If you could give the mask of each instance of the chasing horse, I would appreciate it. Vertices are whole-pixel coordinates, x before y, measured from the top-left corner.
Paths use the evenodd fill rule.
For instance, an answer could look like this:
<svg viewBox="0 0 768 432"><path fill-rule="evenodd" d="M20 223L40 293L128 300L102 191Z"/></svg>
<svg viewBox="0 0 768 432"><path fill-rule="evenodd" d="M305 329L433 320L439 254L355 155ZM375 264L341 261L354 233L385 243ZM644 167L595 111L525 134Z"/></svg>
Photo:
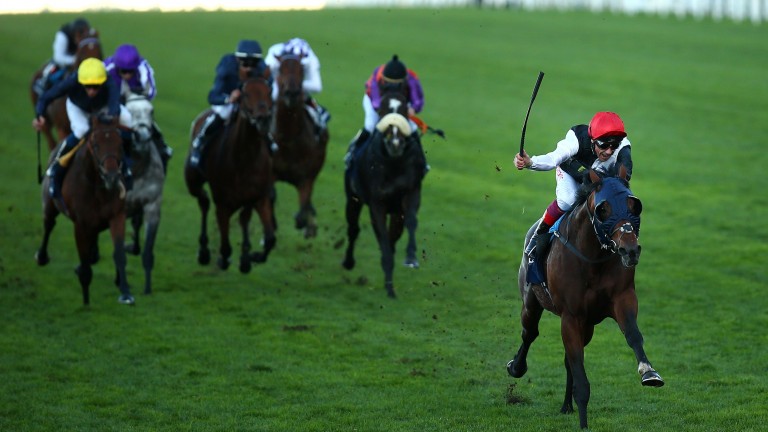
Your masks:
<svg viewBox="0 0 768 432"><path fill-rule="evenodd" d="M44 234L42 244L35 255L38 265L43 266L49 262L48 243L59 213L63 213L73 221L79 261L76 271L82 290L83 305L90 305L90 287L93 275L92 266L98 259L98 234L109 228L114 248L113 257L116 270L115 283L120 291L119 302L123 304L135 304L126 278L126 254L124 248L125 222L126 218L125 207L126 188L123 176L123 142L117 119L94 115L90 118L90 131L72 151L58 157L58 164L69 167L63 180L60 198L54 198L49 191L50 177L46 176L42 185L43 217ZM57 157L55 152L50 155L52 164Z"/></svg>
<svg viewBox="0 0 768 432"><path fill-rule="evenodd" d="M354 151L345 172L346 215L348 243L342 266L348 270L354 269L356 262L354 256L355 243L360 232L359 217L365 204L369 207L371 222L381 253L381 265L384 272L385 288L389 297L396 298L393 279L395 245L406 227L408 231L408 243L406 247L406 265L417 267L415 233L417 226L417 214L421 200L421 184L425 173L426 161L421 147L412 135L411 127L406 117L397 113L389 113L381 119L370 139Z"/></svg>
<svg viewBox="0 0 768 432"><path fill-rule="evenodd" d="M286 182L294 186L298 191L299 209L295 216L295 228L303 231L305 238L315 237L317 233L316 211L312 201L314 184L324 164L329 136L327 127L322 120L313 120L313 116L318 115L316 110L308 108L306 103L307 97L303 89L304 69L299 57L292 55L280 56L279 73L276 80L278 90L273 127L273 134L277 147L273 154L273 168L276 180Z"/></svg>
<svg viewBox="0 0 768 432"><path fill-rule="evenodd" d="M265 78L256 77L248 79L241 84L239 97L233 117L221 133L212 137L206 146L207 156L197 164L191 163L195 138L211 113L210 109L200 114L193 122L191 134L192 143L184 168L185 181L189 193L196 198L201 212L201 229L199 238L198 263L206 266L210 261L210 252L208 247L207 220L211 200L204 186L208 182L214 202L221 242L218 266L223 270L228 269L232 248L229 238L230 217L240 209L239 218L242 234L240 269L242 273L250 273L252 261L262 263L266 261L269 254L276 244L275 232L276 228L272 199L274 184L272 176L272 163L269 152L273 103L270 84ZM258 212L263 228L263 251L251 253L251 244L248 226L254 209Z"/></svg>
<svg viewBox="0 0 768 432"><path fill-rule="evenodd" d="M30 96L33 107L37 105L39 98L47 91L65 79L70 74L77 70L82 61L88 58L104 59L98 32L84 19L80 18L70 23L65 25L57 32L54 47L53 58L45 63L34 73L30 83ZM48 143L49 150L53 150L58 144L71 133L67 116L64 98L59 98L49 105L45 114L48 121L41 131ZM54 138L53 128L57 132Z"/></svg>
<svg viewBox="0 0 768 432"><path fill-rule="evenodd" d="M665 383L649 362L643 347L643 337L637 325L638 302L635 290L635 268L639 261L641 248L638 242L642 202L632 194L627 181L627 171L623 165L618 168L617 177L600 177L594 169L589 171L589 182L582 186L572 210L565 213L551 229L552 234L538 241L538 245L549 250L540 250L533 260L524 252L518 275L518 284L522 300L521 320L522 326L522 343L516 355L506 366L511 377L522 378L527 371L527 356L530 347L539 334L538 323L545 309L560 317L562 338L565 350L566 387L561 413L572 413L576 402L581 428L587 428L587 407L590 397L590 386L584 363L584 350L593 337L594 327L606 318L612 318L617 322L636 358L642 386L660 387ZM538 221L528 230L525 241L527 246L539 225ZM546 238L552 238L551 245L547 244Z"/></svg>
<svg viewBox="0 0 768 432"><path fill-rule="evenodd" d="M142 254L142 262L145 278L144 294L152 293L152 274L155 259L154 248L160 221L165 173L163 161L156 142L157 137L154 124L153 105L146 96L130 93L126 99L126 108L132 115L134 134L129 151L132 163L133 185L126 198L126 211L133 229L132 242L126 245L126 252L135 255ZM141 247L140 236L141 228L146 223L143 251Z"/></svg>

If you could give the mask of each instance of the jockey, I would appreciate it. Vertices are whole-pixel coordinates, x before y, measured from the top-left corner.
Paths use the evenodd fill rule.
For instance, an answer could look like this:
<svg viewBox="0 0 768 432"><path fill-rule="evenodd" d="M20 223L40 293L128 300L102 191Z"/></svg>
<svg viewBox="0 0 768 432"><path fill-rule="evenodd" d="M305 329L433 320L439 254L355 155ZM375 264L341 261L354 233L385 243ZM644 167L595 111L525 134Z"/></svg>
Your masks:
<svg viewBox="0 0 768 432"><path fill-rule="evenodd" d="M42 75L34 84L34 91L39 95L57 82L61 80L67 69L73 66L78 47L76 41L78 36L82 36L92 31L89 22L85 19L81 17L63 25L55 34L53 45L53 56L43 68Z"/></svg>
<svg viewBox="0 0 768 432"><path fill-rule="evenodd" d="M132 119L127 109L120 104L120 97L119 90L115 82L108 75L102 61L95 58L89 58L82 62L77 71L44 93L40 98L36 107L36 117L31 125L40 132L46 121L44 114L49 104L59 97L67 95L66 108L72 132L64 141L60 147L55 159L46 173L50 177L49 193L52 198L61 198L61 188L66 168L59 163L59 157L71 151L90 129L89 115L104 114L109 117L119 116L119 123L128 128L132 128ZM130 188L131 174L126 162L122 164L127 188ZM125 143L130 139L130 130L122 133Z"/></svg>
<svg viewBox="0 0 768 432"><path fill-rule="evenodd" d="M265 63L271 70L271 74L275 81L273 85L273 100L277 99L278 91L277 78L279 74L280 60L283 56L293 56L299 58L304 69L304 74L303 89L306 95L306 104L312 118L319 129L323 129L327 127L327 123L330 119L330 113L314 99L313 95L322 92L322 82L320 72L320 63L319 59L306 40L299 38L292 38L286 42L273 45L269 48L265 59Z"/></svg>
<svg viewBox="0 0 768 432"><path fill-rule="evenodd" d="M360 130L350 144L349 148L344 160L348 162L354 149L366 141L371 135L379 120L378 110L382 95L386 90L395 89L403 89L408 97L408 111L409 117L422 111L424 104L424 95L420 80L416 73L412 70L407 68L395 54L389 62L375 68L365 84L365 92L362 102L365 116L364 123L364 128ZM413 136L420 142L418 135L419 127L409 118Z"/></svg>
<svg viewBox="0 0 768 432"><path fill-rule="evenodd" d="M515 164L518 170L526 168L536 171L556 170L556 198L547 208L533 236L526 247L525 253L529 258L533 258L532 253L536 247L536 239L543 234L567 211L573 207L579 186L584 178L584 170L591 168L604 175L614 171L621 164L627 169L627 181L631 178L632 169L631 146L622 119L614 112L597 112L588 125L580 124L569 129L563 139L558 142L555 150L543 155L529 157L525 151L515 156Z"/></svg>
<svg viewBox="0 0 768 432"><path fill-rule="evenodd" d="M147 60L141 56L137 48L130 44L123 44L117 48L114 54L105 60L106 71L115 82L120 90L121 103L125 103L128 94L135 94L145 96L150 102L156 97L156 87L153 69ZM174 151L166 143L158 126L154 122L152 133L153 140L156 145L162 160L164 171L167 170L167 164Z"/></svg>
<svg viewBox="0 0 768 432"><path fill-rule="evenodd" d="M206 145L219 131L230 118L237 104L241 93L240 86L242 82L251 77L264 77L272 86L272 80L269 69L262 59L262 50L260 44L254 40L240 40L234 53L226 54L221 58L216 68L216 74L213 86L208 95L208 101L211 105L212 113L207 116L200 130L193 141L189 162L192 167L200 166Z"/></svg>

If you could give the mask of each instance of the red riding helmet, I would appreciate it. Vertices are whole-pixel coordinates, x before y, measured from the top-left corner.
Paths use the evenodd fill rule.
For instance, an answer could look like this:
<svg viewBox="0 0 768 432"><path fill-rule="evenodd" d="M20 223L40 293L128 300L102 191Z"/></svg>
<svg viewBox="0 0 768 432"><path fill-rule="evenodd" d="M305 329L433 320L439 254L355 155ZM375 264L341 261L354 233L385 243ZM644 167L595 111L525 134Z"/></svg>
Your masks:
<svg viewBox="0 0 768 432"><path fill-rule="evenodd" d="M609 136L616 137L627 137L623 122L617 114L612 112L597 112L589 123L588 133L591 139L598 139Z"/></svg>

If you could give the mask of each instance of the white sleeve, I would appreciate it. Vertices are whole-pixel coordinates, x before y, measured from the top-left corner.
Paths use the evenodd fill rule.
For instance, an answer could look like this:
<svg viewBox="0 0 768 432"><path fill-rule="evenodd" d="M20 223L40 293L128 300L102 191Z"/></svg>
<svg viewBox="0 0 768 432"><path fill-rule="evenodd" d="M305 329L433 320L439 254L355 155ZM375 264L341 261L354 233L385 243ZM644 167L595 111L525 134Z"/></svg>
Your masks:
<svg viewBox="0 0 768 432"><path fill-rule="evenodd" d="M273 45L269 48L266 56L264 60L265 64L271 69L272 76L276 78L279 71L279 61L277 57L282 50L284 45L282 42L277 44Z"/></svg>
<svg viewBox="0 0 768 432"><path fill-rule="evenodd" d="M565 161L576 155L579 149L579 143L574 131L569 129L565 137L559 141L556 147L553 151L543 155L535 156L531 157L532 164L530 169L538 171L547 171L552 170Z"/></svg>
<svg viewBox="0 0 768 432"><path fill-rule="evenodd" d="M66 35L62 32L58 31L55 36L53 44L53 60L57 65L66 67L74 64L75 60L75 56L67 54L68 40Z"/></svg>
<svg viewBox="0 0 768 432"><path fill-rule="evenodd" d="M320 63L318 58L313 51L309 50L307 56L302 61L305 73L303 84L303 89L310 94L318 93L322 91L322 84L320 72Z"/></svg>

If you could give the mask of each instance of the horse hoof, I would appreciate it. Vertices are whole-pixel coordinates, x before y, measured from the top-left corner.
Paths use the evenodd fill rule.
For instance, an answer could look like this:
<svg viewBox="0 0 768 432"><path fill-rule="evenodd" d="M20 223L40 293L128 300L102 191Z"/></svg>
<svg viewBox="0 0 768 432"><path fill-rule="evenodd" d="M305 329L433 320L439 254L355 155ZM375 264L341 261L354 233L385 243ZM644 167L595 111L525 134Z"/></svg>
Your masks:
<svg viewBox="0 0 768 432"><path fill-rule="evenodd" d="M222 257L220 257L217 261L217 263L218 267L222 270L227 270L230 264L229 260Z"/></svg>
<svg viewBox="0 0 768 432"><path fill-rule="evenodd" d="M37 251L34 256L36 261L39 266L43 266L47 265L50 261L49 257L46 253L42 253L39 251Z"/></svg>
<svg viewBox="0 0 768 432"><path fill-rule="evenodd" d="M643 386L657 387L661 387L664 385L664 381L657 372L652 370L645 373L642 377L641 382Z"/></svg>
<svg viewBox="0 0 768 432"><path fill-rule="evenodd" d="M417 260L415 259L406 259L404 263L405 266L410 268L417 269L419 268L419 264Z"/></svg>
<svg viewBox="0 0 768 432"><path fill-rule="evenodd" d="M122 295L118 297L118 301L120 304L131 305L135 305L135 301L132 295Z"/></svg>
<svg viewBox="0 0 768 432"><path fill-rule="evenodd" d="M508 362L506 367L509 375L515 378L520 378L526 374L527 370L527 365L523 365L522 370L518 370L518 366L513 359Z"/></svg>
<svg viewBox="0 0 768 432"><path fill-rule="evenodd" d="M249 256L243 256L240 261L240 265L239 268L240 272L244 274L248 274L251 270L252 266L251 265L251 261Z"/></svg>
<svg viewBox="0 0 768 432"><path fill-rule="evenodd" d="M345 259L342 263L342 265L345 269L350 270L352 270L355 266L356 263L354 259Z"/></svg>
<svg viewBox="0 0 768 432"><path fill-rule="evenodd" d="M208 265L210 262L210 254L209 250L205 249L200 249L198 252L197 257L198 263L201 265Z"/></svg>
<svg viewBox="0 0 768 432"><path fill-rule="evenodd" d="M136 256L140 254L140 247L136 244L127 244L126 246L125 244L125 249L126 253Z"/></svg>

